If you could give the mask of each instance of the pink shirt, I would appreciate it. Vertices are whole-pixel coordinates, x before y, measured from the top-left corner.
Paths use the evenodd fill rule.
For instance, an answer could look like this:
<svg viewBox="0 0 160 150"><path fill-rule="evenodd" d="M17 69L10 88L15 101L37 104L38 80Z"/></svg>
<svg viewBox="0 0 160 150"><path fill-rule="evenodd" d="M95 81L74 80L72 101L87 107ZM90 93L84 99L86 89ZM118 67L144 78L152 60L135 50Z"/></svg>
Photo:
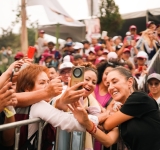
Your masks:
<svg viewBox="0 0 160 150"><path fill-rule="evenodd" d="M100 95L99 92L100 94L99 89L99 85L96 85L96 87L94 91L97 101L104 107L105 107L107 103L110 99L111 97L109 93L108 93L103 96Z"/></svg>

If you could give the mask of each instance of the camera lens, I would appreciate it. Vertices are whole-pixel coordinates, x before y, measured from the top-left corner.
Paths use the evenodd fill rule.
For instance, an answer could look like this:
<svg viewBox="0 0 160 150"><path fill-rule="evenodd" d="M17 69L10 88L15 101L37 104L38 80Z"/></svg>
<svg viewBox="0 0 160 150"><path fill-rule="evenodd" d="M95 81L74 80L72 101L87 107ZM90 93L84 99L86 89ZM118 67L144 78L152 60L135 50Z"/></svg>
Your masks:
<svg viewBox="0 0 160 150"><path fill-rule="evenodd" d="M81 77L82 73L82 70L79 68L75 68L77 69L74 69L73 73L74 77L78 78Z"/></svg>

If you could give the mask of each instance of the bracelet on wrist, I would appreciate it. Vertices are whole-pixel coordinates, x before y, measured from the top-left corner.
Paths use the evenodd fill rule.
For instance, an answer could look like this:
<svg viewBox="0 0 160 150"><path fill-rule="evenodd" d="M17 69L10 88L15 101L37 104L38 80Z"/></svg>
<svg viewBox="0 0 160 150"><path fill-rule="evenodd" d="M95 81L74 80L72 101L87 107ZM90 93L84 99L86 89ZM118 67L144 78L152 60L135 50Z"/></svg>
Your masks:
<svg viewBox="0 0 160 150"><path fill-rule="evenodd" d="M85 130L91 134L95 134L97 130L97 126L92 122L93 126L91 130L87 130L87 129Z"/></svg>

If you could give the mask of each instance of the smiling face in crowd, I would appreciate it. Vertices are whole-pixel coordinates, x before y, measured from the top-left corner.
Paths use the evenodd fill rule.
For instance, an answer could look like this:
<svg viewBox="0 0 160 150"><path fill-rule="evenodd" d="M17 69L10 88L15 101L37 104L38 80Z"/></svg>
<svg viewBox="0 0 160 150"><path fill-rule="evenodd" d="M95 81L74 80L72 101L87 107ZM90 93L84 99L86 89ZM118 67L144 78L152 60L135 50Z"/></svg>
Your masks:
<svg viewBox="0 0 160 150"><path fill-rule="evenodd" d="M97 81L97 76L95 72L91 70L86 70L88 71L85 71L84 75L84 79L85 87L84 85L85 92L85 96L83 97L86 97L92 93L95 88Z"/></svg>
<svg viewBox="0 0 160 150"><path fill-rule="evenodd" d="M152 94L156 94L159 93L160 89L160 81L156 79L152 78L154 79L150 79L148 82L148 86L149 90Z"/></svg>
<svg viewBox="0 0 160 150"><path fill-rule="evenodd" d="M109 72L107 76L108 91L113 99L116 101L120 101L120 102L124 103L128 97L131 93L131 89L133 84L133 79L131 77L128 79L126 79L126 77L120 73L118 73L120 72L115 70L110 72Z"/></svg>

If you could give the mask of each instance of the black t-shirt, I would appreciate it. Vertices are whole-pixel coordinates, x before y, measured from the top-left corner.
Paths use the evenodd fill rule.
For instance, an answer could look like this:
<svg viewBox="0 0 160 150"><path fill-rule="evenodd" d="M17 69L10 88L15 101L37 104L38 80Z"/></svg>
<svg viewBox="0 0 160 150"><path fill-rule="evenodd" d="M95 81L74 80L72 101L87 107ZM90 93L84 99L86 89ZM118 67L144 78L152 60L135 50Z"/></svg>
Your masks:
<svg viewBox="0 0 160 150"><path fill-rule="evenodd" d="M135 117L123 123L119 126L120 134L124 142L128 148L128 149L135 150L160 150L160 112L157 104L155 100L150 97L145 93L141 92L133 92L128 98L124 105L122 107L120 111L125 114L131 116Z"/></svg>

